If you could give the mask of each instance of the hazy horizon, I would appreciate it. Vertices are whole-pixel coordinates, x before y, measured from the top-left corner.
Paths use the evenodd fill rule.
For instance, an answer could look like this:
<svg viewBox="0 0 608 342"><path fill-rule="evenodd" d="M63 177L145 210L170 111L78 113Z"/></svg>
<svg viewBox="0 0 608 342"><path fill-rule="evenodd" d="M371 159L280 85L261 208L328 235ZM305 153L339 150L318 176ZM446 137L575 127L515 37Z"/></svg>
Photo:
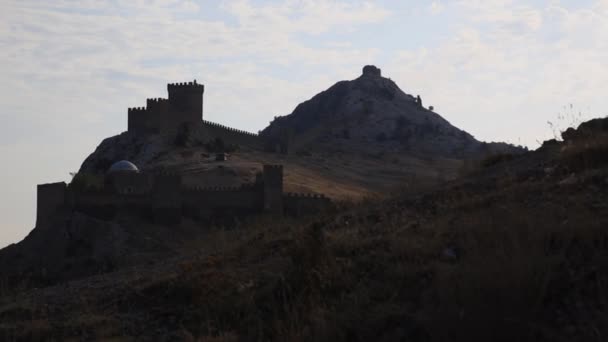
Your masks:
<svg viewBox="0 0 608 342"><path fill-rule="evenodd" d="M548 121L563 129L571 123L605 115L608 72L603 66L608 55L608 1L511 1L507 0L419 1L184 1L174 0L152 1L7 1L0 4L0 46L4 52L0 58L2 71L0 151L5 163L0 182L3 190L1 197L0 248L19 241L34 228L36 184L66 180L103 139L120 133L127 129L127 108L145 106L145 98L166 97L166 83L196 80L205 85L204 118L253 133L265 127L274 116L288 114L300 103L341 80L358 78L364 65L375 64L406 93L421 95L425 106L431 105L448 121L483 141L504 141L536 148L540 141L554 137Z"/></svg>

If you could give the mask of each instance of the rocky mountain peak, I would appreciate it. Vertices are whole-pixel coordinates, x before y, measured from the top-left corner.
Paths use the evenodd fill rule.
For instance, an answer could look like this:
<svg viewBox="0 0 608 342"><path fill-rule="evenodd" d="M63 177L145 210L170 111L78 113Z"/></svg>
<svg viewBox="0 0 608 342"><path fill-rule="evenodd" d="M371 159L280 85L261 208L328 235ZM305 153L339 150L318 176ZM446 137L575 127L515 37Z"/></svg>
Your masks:
<svg viewBox="0 0 608 342"><path fill-rule="evenodd" d="M291 114L277 117L262 133L269 136L279 135L286 131L293 132L294 150L305 150L319 148L325 151L327 147L336 147L340 150L367 151L373 153L383 151L404 152L439 157L467 158L487 153L488 144L482 144L466 132L455 127L429 107L424 107L420 97L407 94L392 80L382 76L381 69L373 65L367 65L363 67L361 76L352 80L339 82L297 106ZM496 145L489 148L501 150L509 147Z"/></svg>

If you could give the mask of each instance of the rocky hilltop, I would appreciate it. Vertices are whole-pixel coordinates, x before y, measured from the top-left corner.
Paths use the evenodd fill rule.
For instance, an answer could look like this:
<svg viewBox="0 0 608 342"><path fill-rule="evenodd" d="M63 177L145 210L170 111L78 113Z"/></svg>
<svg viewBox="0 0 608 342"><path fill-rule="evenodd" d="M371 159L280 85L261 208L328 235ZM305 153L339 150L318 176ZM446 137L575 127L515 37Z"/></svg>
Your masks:
<svg viewBox="0 0 608 342"><path fill-rule="evenodd" d="M358 80L342 81L297 107L293 114L276 119L260 136L203 121L201 86L195 83L169 85L169 99L152 100L149 107L129 110L129 131L103 141L85 162L72 182L41 185L38 189L37 226L23 241L0 250L0 341L54 340L301 341L558 341L598 341L606 334L608 266L608 119L595 119L563 132L563 141L548 141L536 151L526 152L504 144L483 144L423 106L421 99L404 93L375 67L367 66ZM335 203L301 217L280 209L297 203L315 203L316 196L293 196L290 191L326 194ZM256 214L237 217L237 204ZM283 144L283 151L269 151L267 142ZM187 129L170 130L183 124L176 112L188 121ZM183 102L193 104L192 110L178 111ZM166 127L162 118L174 119ZM481 158L466 164L464 158ZM239 183L250 186L230 188Z"/></svg>
<svg viewBox="0 0 608 342"><path fill-rule="evenodd" d="M106 190L110 166L121 159L132 162L135 169L150 174L179 174L180 180L179 190L224 189L255 185L260 179L264 165L283 165L281 198L305 194L323 195L336 202L355 201L371 197L387 197L392 193L415 194L454 179L462 173L465 159L480 158L497 151L520 153L520 149L504 144L487 144L478 141L423 105L421 99L405 93L391 80L382 76L380 69L367 65L358 79L340 82L296 107L292 114L277 118L259 136L202 120L202 86L194 82L168 86L170 98L146 100L149 106L129 109L128 130L116 136L105 139L83 163L78 175L62 194L64 209L49 221L41 221L25 240L0 251L0 268L8 279L18 279L25 274L45 284L125 267L164 256L180 254L184 241L193 240L220 218L199 221L187 219L173 228L134 216L129 210L115 214L116 198ZM156 186L151 185L138 188L136 182L120 188L118 195L137 193L140 198L146 198ZM274 141L285 144L285 151L269 150L267 142ZM193 105L186 113L178 111L185 95ZM180 201L174 209L186 218L188 212ZM240 205L243 197L225 201L230 205ZM217 191L208 202L216 204L221 193ZM180 114L186 118L188 126L181 127ZM86 210L97 213L96 218L82 214ZM149 201L159 204L154 194ZM42 196L38 198L54 198L60 195ZM195 203L204 203L199 197ZM214 207L213 213L222 212Z"/></svg>
<svg viewBox="0 0 608 342"><path fill-rule="evenodd" d="M430 107L425 107L421 99L404 92L390 79L382 76L379 68L369 65L364 67L361 76L353 80L339 82L297 106L291 114L276 117L259 135L260 144L234 144L240 149L262 151L260 147L267 141L280 141L290 153L305 155L312 151L327 153L351 152L357 155L371 155L396 153L401 156L420 157L427 159L446 158L459 160L483 157L492 153L503 152L520 153L522 149L503 143L485 143L477 140L467 132L452 125ZM129 159L143 169L161 167L177 149L172 138L159 135L144 135L128 132L105 139L93 153L82 163L81 172L103 172L114 160ZM212 143L205 129L193 128L186 139L188 147L208 147ZM230 141L222 141L229 146Z"/></svg>
<svg viewBox="0 0 608 342"><path fill-rule="evenodd" d="M463 177L415 195L400 193L388 198L344 206L333 212L298 221L281 218L247 223L230 230L208 227L206 235L195 238L193 230L129 224L125 219L108 224L73 215L70 223L56 222L66 228L44 227L34 234L40 236L38 243L28 242L31 254L24 254L16 245L0 252L0 271L4 278L11 265L29 260L37 262L21 276L0 281L0 341L56 340L269 341L599 341L608 334L607 314L608 248L608 119L593 120L563 134L564 141L549 141L536 151L487 158ZM42 282L59 265L63 278ZM169 241L176 241L173 250L159 249ZM102 247L110 241L115 241L112 250ZM70 274L80 279L66 281ZM139 249L156 253L135 253Z"/></svg>
<svg viewBox="0 0 608 342"><path fill-rule="evenodd" d="M383 77L379 68L369 65L364 67L361 77L348 81L341 81L297 106L291 114L277 118L261 133L266 136L279 136L287 131L292 136L294 149L301 150L332 147L337 150L356 151L374 150L389 151L436 157L461 158L471 158L490 153L504 151L517 152L517 148L506 144L496 143L489 144L480 142L468 133L452 125L429 107L424 106L420 97L405 93L391 79Z"/></svg>
<svg viewBox="0 0 608 342"><path fill-rule="evenodd" d="M233 129L205 122L193 126L177 140L174 135L160 134L144 134L130 129L122 134L105 139L83 163L80 172L91 173L104 173L112 163L118 160L129 160L143 170L169 169L184 174L194 175L197 186L229 186L250 182L263 163L275 163L285 165L285 190L293 192L321 192L334 199L357 199L371 195L384 195L397 188L407 188L411 191L418 191L420 185L431 185L457 177L466 160L479 159L495 153L522 153L522 149L503 143L484 143L451 124L416 97L404 92L390 79L382 76L380 69L372 65L364 67L362 75L354 80L339 82L297 106L291 114L278 117L258 135L249 133L234 140L235 134ZM230 152L230 159L218 164L213 156L218 152Z"/></svg>

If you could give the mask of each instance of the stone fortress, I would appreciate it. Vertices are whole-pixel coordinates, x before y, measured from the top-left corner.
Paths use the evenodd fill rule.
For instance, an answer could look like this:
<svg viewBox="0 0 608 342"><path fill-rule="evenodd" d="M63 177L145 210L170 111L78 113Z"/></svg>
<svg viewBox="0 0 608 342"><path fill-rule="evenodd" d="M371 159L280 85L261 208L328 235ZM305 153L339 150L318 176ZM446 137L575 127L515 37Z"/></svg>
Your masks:
<svg viewBox="0 0 608 342"><path fill-rule="evenodd" d="M105 174L77 174L69 185L64 182L37 185L37 225L52 218L55 213L62 210L79 211L102 218L111 218L124 211L148 217L156 222L177 223L184 217L198 219L243 216L265 213L276 215L298 215L319 211L331 203L327 197L317 194L296 194L283 192L283 165L264 165L262 172L258 173L254 182L236 187L192 187L185 184L180 174L163 171L144 171L129 161L123 160L114 163ZM235 129L203 120L203 101L204 85L195 82L168 84L168 99L148 99L146 108L128 108L128 133L142 136L155 134L174 135L183 130L196 130L210 140L219 139L228 144L236 144L266 151L287 153L287 146L279 140L261 137L256 134Z"/></svg>
<svg viewBox="0 0 608 342"><path fill-rule="evenodd" d="M232 128L203 119L203 103L204 85L194 82L167 84L168 99L161 98L147 99L145 107L128 108L128 132L139 134L171 134L183 129L196 130L209 139L218 138L225 142L255 148L265 148L266 151L288 153L287 145L288 140L282 136L280 140L269 136L262 137L257 134Z"/></svg>

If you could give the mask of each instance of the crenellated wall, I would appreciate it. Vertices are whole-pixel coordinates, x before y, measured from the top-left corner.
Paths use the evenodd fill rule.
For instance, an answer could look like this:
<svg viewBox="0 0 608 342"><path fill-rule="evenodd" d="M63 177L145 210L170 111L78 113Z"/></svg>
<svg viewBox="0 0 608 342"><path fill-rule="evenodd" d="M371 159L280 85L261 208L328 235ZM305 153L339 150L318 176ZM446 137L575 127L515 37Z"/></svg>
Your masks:
<svg viewBox="0 0 608 342"><path fill-rule="evenodd" d="M128 108L128 131L140 134L177 133L186 125L190 128L200 129L204 139L209 141L219 138L226 144L232 144L287 154L291 148L293 137L292 131L282 131L277 135L270 135L262 137L257 134L233 128L213 122L203 120L203 103L204 85L193 82L167 84L168 99L158 98L148 99L145 107Z"/></svg>
<svg viewBox="0 0 608 342"><path fill-rule="evenodd" d="M79 186L72 184L68 187L63 183L43 184L38 186L38 202L37 219L39 223L47 219L63 207L71 208L104 219L111 219L120 211L135 215L140 214L151 218L156 222L171 224L179 222L184 215L195 218L228 217L236 217L265 212L277 216L285 214L296 215L315 213L330 203L328 199L322 195L302 194L283 194L283 165L264 165L263 172L256 182L236 187L205 187L189 188L185 187L180 174L163 173L115 172L106 175L102 186L96 187Z"/></svg>
<svg viewBox="0 0 608 342"><path fill-rule="evenodd" d="M173 174L154 175L154 185L152 189L152 204L154 208L179 208L181 205L181 200L180 195L182 180L180 175Z"/></svg>
<svg viewBox="0 0 608 342"><path fill-rule="evenodd" d="M120 194L109 191L96 191L88 190L80 193L71 192L72 201L71 206L76 210L91 216L103 219L113 219L118 211L125 211L133 215L141 214L147 211L152 205L150 194Z"/></svg>
<svg viewBox="0 0 608 342"><path fill-rule="evenodd" d="M169 103L168 99L158 98L154 98L152 99L147 99L146 104L147 110L147 114L150 126L155 127L157 133L163 131L163 127L167 127L170 115L169 110Z"/></svg>
<svg viewBox="0 0 608 342"><path fill-rule="evenodd" d="M133 195L150 193L155 181L151 174L144 174L128 172L122 172L109 175L105 178L105 186L111 188L115 194Z"/></svg>
<svg viewBox="0 0 608 342"><path fill-rule="evenodd" d="M257 134L229 127L216 123L205 120L203 120L203 133L211 140L217 138L219 138L227 144L236 144L256 148L262 148L262 143L260 138Z"/></svg>
<svg viewBox="0 0 608 342"><path fill-rule="evenodd" d="M263 170L264 200L264 210L271 213L278 214L283 214L283 203L282 199L283 191L283 165L264 165Z"/></svg>
<svg viewBox="0 0 608 342"><path fill-rule="evenodd" d="M146 102L147 107L137 107L128 109L128 131L144 134L154 134L174 131L184 124L200 124L203 116L203 101L204 85L195 82L167 84L168 95L168 99L159 98L149 99Z"/></svg>
<svg viewBox="0 0 608 342"><path fill-rule="evenodd" d="M308 215L318 213L328 208L331 204L331 200L324 195L316 194L288 193L284 193L283 198L284 212L289 215L295 216Z"/></svg>
<svg viewBox="0 0 608 342"><path fill-rule="evenodd" d="M183 189L181 195L183 208L186 215L197 217L207 217L220 214L224 214L243 215L256 213L261 211L263 203L263 189L259 187L247 186L241 187L216 187L194 188Z"/></svg>
<svg viewBox="0 0 608 342"><path fill-rule="evenodd" d="M144 107L136 107L134 108L128 108L128 131L132 132L143 133L158 133L160 127L149 117L147 109Z"/></svg>

